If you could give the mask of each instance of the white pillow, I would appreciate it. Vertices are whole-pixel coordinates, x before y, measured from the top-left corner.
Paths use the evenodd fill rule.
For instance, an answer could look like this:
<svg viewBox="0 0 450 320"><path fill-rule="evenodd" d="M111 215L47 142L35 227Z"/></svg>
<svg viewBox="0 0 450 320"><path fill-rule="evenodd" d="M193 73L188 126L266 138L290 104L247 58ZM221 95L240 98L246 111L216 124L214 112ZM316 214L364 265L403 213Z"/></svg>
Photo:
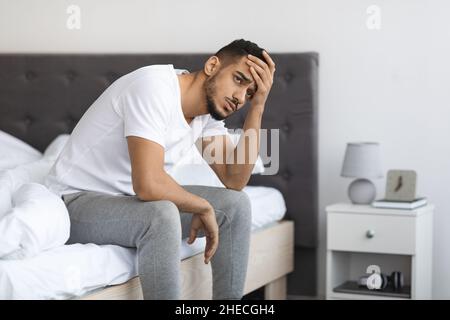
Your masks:
<svg viewBox="0 0 450 320"><path fill-rule="evenodd" d="M181 185L198 185L220 187L225 187L215 173L201 156L195 146L193 147L196 149L192 149L189 153L189 159L195 159L194 161L190 161L186 160L175 165L168 173L171 177ZM187 159L186 157L182 159Z"/></svg>
<svg viewBox="0 0 450 320"><path fill-rule="evenodd" d="M12 196L23 184L32 182L44 184L44 180L63 148L69 137L69 134L63 134L55 138L46 149L43 157L36 161L19 165L11 169L0 171L0 218L8 212L12 207Z"/></svg>
<svg viewBox="0 0 450 320"><path fill-rule="evenodd" d="M0 171L10 169L22 164L29 163L38 160L42 157L42 153L32 147L28 144L13 136L2 131L0 131Z"/></svg>
<svg viewBox="0 0 450 320"><path fill-rule="evenodd" d="M23 184L31 182L39 183L43 183L45 178L54 162L46 158L42 158L39 160L34 162L21 165L11 169L0 172L0 220L12 207L12 196Z"/></svg>
<svg viewBox="0 0 450 320"><path fill-rule="evenodd" d="M66 206L61 198L50 191L43 185L35 183L25 183L17 191L13 193L12 202L12 208L0 221L0 259L22 259L31 257L36 255L42 251L60 246L65 244L69 237L70 231L70 221Z"/></svg>
<svg viewBox="0 0 450 320"><path fill-rule="evenodd" d="M36 161L19 165L7 170L0 172L0 235L0 258L5 259L18 259L32 256L42 251L65 243L69 235L70 223L65 206L61 199L42 185L46 176L62 150L69 137L69 134L62 134L53 140L44 152L44 156L40 155Z"/></svg>
<svg viewBox="0 0 450 320"><path fill-rule="evenodd" d="M225 187L217 176L201 155L194 144L192 147L177 164L174 165L168 173L171 177L181 185L199 185L219 187ZM261 158L259 155L253 169L252 174L264 173L264 166ZM238 143L240 135L233 133L229 135L234 145Z"/></svg>

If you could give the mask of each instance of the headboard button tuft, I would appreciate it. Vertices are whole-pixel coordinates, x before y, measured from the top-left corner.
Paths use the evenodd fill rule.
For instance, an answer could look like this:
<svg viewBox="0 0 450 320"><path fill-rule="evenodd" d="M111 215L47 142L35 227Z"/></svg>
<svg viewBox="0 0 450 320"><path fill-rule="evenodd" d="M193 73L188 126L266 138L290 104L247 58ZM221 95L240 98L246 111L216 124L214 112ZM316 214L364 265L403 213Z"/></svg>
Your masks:
<svg viewBox="0 0 450 320"><path fill-rule="evenodd" d="M287 72L284 76L284 78L287 83L291 82L291 81L293 77L293 75L289 72Z"/></svg>
<svg viewBox="0 0 450 320"><path fill-rule="evenodd" d="M26 79L30 81L35 79L36 77L36 73L32 71L27 71L25 75Z"/></svg>
<svg viewBox="0 0 450 320"><path fill-rule="evenodd" d="M32 124L33 120L30 116L26 116L23 121L26 127L30 126Z"/></svg>
<svg viewBox="0 0 450 320"><path fill-rule="evenodd" d="M72 70L71 70L67 72L66 75L67 79L71 82L72 81L76 78L77 74Z"/></svg>
<svg viewBox="0 0 450 320"><path fill-rule="evenodd" d="M282 174L282 176L285 180L289 180L291 176L291 173L287 170L285 170Z"/></svg>

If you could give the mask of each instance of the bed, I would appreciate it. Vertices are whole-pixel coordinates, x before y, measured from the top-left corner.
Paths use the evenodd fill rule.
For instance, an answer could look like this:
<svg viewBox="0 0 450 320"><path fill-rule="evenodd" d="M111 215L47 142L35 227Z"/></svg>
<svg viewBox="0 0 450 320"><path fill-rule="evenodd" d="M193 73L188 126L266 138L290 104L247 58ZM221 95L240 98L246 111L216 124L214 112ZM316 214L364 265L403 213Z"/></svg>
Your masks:
<svg viewBox="0 0 450 320"><path fill-rule="evenodd" d="M286 299L288 273L294 281L290 281L290 288L302 288L303 282L310 283L315 271L317 239L317 85L318 55L314 53L291 53L287 54L272 54L278 68L272 91L269 97L263 121L263 128L280 130L279 141L280 163L277 175L252 175L249 185L272 187L281 192L287 210L285 219L256 229L252 232L250 256L245 289L246 294L263 287L266 299ZM81 54L77 55L63 54L1 54L0 59L0 129L28 143L42 152L52 140L61 133L70 133L87 108L109 84L122 75L144 65L164 63L191 70L199 69L208 56L204 54L124 54L102 55ZM188 253L181 263L182 279L182 299L211 299L211 270L209 265L204 265L201 251ZM113 285L80 295L78 299L142 299L139 280L129 267L128 274L116 280ZM245 117L245 109L227 119L227 128L241 128Z"/></svg>
<svg viewBox="0 0 450 320"><path fill-rule="evenodd" d="M0 299L64 299L105 297L107 293L109 298L114 296L114 292L121 291L121 286L113 287L131 280L137 283L137 257L135 248L126 248L114 245L76 244L58 246L58 247L43 251L35 256L25 259L4 260L0 262ZM286 209L283 197L279 191L273 188L258 186L249 186L244 189L251 201L253 217L252 222L252 230L261 236L265 234L264 229L269 229L284 216ZM183 268L190 258L198 255L202 258L205 245L205 238L197 238L193 245L188 245L186 239L181 240L181 257ZM135 292L132 296L141 298L138 284ZM209 291L202 291L202 295L206 298ZM110 286L109 290L99 290L106 286ZM287 242L286 251L291 247ZM203 270L209 272L209 266ZM265 206L269 210L262 210ZM288 234L292 234L291 230Z"/></svg>

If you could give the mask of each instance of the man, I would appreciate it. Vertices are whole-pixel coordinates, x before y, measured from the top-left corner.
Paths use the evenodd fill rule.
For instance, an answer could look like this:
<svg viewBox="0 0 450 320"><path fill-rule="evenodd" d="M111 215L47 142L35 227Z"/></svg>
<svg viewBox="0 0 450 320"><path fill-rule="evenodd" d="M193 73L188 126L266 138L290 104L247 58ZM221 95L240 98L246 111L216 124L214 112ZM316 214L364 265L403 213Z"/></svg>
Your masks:
<svg viewBox="0 0 450 320"><path fill-rule="evenodd" d="M200 232L206 236L205 263L212 262L214 299L242 299L247 267L251 224L251 210L248 198L241 190L248 182L254 165L254 161L259 151L259 131L266 100L272 85L275 65L269 55L255 44L242 39L231 42L207 60L202 70L191 73L174 69L172 65L155 65L141 68L118 79L96 100L79 121L62 153L53 167L46 181L48 187L63 197L71 218L71 235L68 243L83 243L110 244L138 248L138 270L145 299L180 299L180 239L189 237L188 243L192 243ZM207 161L226 188L199 186L180 186L167 172L193 144L197 139L205 149L211 143L223 143L223 160L236 160L239 151L244 152L246 160L243 164L232 161ZM242 136L235 148L228 136L223 120L244 106L249 100L250 104L243 131L257 131L258 143L252 149Z"/></svg>

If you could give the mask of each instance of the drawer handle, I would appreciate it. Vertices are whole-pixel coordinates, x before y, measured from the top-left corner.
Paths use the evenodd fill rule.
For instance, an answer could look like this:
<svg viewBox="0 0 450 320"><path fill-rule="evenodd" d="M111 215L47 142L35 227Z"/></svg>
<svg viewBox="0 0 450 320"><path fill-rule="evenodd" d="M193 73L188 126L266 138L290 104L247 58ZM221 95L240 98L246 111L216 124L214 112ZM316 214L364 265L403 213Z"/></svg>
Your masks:
<svg viewBox="0 0 450 320"><path fill-rule="evenodd" d="M366 237L370 239L374 237L375 235L375 231L373 230L368 230L366 233Z"/></svg>

